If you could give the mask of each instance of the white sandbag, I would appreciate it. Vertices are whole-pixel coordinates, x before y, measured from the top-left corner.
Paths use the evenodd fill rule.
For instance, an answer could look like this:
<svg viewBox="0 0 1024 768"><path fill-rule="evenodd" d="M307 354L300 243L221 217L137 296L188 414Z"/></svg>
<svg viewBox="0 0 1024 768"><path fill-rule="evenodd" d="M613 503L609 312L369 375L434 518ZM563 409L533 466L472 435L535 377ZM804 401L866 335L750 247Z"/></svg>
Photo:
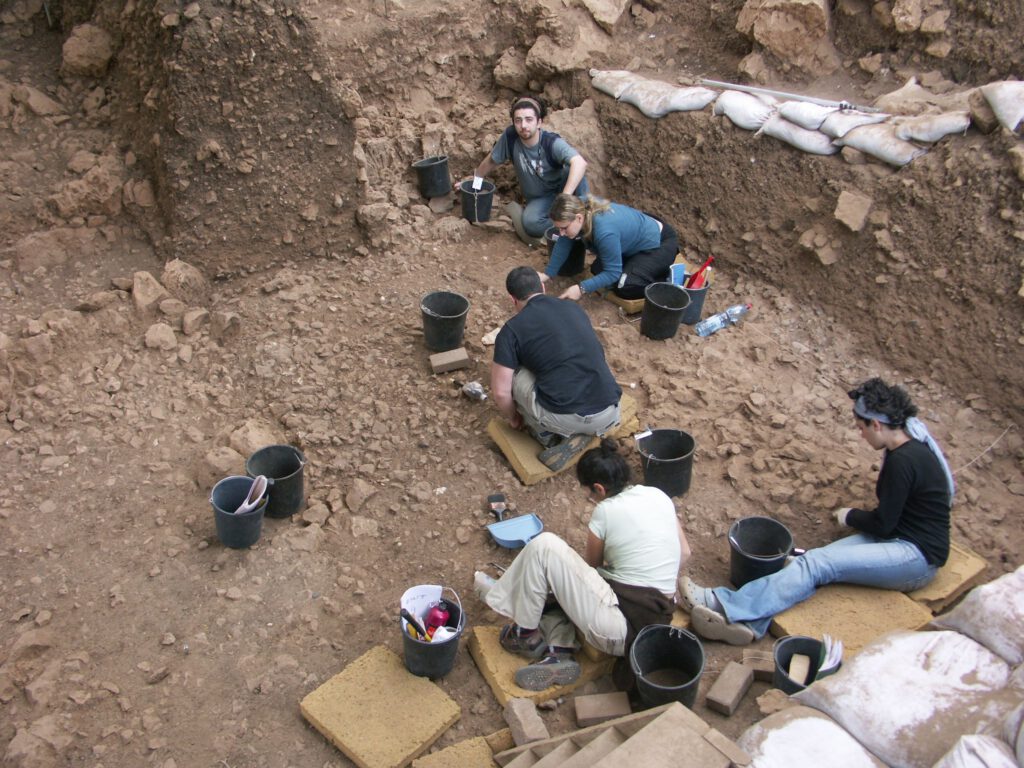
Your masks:
<svg viewBox="0 0 1024 768"><path fill-rule="evenodd" d="M883 764L862 746L832 719L811 708L800 706L792 706L771 715L748 728L737 741L737 745L751 756L751 768L794 768L798 766L827 766L831 768L886 768Z"/></svg>
<svg viewBox="0 0 1024 768"><path fill-rule="evenodd" d="M1021 693L1009 686L1010 668L1004 660L970 638L953 631L918 632L898 631L872 641L851 659L845 660L840 672L816 682L791 698L827 714L873 754L888 765L909 768L931 768L966 733L995 733L1002 727L1008 714L1020 704Z"/></svg>
<svg viewBox="0 0 1024 768"><path fill-rule="evenodd" d="M948 135L955 133L964 134L970 125L970 115L966 112L947 112L945 113L912 117L898 117L893 121L895 126L895 135L898 139L910 141L919 141L933 143Z"/></svg>
<svg viewBox="0 0 1024 768"><path fill-rule="evenodd" d="M992 736L971 734L962 736L950 751L945 754L932 768L1020 768L1012 751L1004 742Z"/></svg>
<svg viewBox="0 0 1024 768"><path fill-rule="evenodd" d="M1001 81L981 86L981 91L1002 126L1013 132L1024 118L1024 81Z"/></svg>
<svg viewBox="0 0 1024 768"><path fill-rule="evenodd" d="M805 152L821 155L829 155L837 153L841 150L832 143L832 139L819 131L806 129L785 119L777 114L773 114L764 123L758 131L758 135L763 133L785 142Z"/></svg>
<svg viewBox="0 0 1024 768"><path fill-rule="evenodd" d="M891 124L884 124L866 125L851 130L844 137L833 140L839 145L852 147L898 168L904 166L916 158L926 153L925 149L895 137L895 127Z"/></svg>
<svg viewBox="0 0 1024 768"><path fill-rule="evenodd" d="M645 78L632 72L621 70L603 70L591 69L589 73L592 79L592 85L597 89L617 99L624 90L630 85Z"/></svg>
<svg viewBox="0 0 1024 768"><path fill-rule="evenodd" d="M1024 658L1024 565L1014 571L973 589L956 607L932 620L931 625L938 628L955 630L969 636L1014 666L1022 665Z"/></svg>
<svg viewBox="0 0 1024 768"><path fill-rule="evenodd" d="M822 132L834 138L843 138L849 131L861 126L881 123L888 119L889 115L882 113L867 113L854 110L838 110L827 116L819 127Z"/></svg>
<svg viewBox="0 0 1024 768"><path fill-rule="evenodd" d="M703 108L716 98L716 92L702 87L682 88L664 82L653 80L641 80L631 84L617 97L620 101L634 105L647 117L658 118L673 111L689 111Z"/></svg>
<svg viewBox="0 0 1024 768"><path fill-rule="evenodd" d="M714 104L713 113L717 115L725 115L732 123L741 128L753 131L758 130L761 126L775 110L775 106L757 97L740 91L726 90L720 94Z"/></svg>
<svg viewBox="0 0 1024 768"><path fill-rule="evenodd" d="M787 120L807 130L817 131L826 117L836 111L838 107L828 107L808 102L798 101L784 101L778 105L778 113Z"/></svg>

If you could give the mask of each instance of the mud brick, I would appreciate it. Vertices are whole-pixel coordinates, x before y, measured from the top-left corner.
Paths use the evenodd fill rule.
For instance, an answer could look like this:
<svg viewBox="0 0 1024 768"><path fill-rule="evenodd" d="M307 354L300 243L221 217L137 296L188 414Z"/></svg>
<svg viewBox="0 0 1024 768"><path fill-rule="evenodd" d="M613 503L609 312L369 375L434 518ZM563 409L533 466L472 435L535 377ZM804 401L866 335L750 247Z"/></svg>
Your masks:
<svg viewBox="0 0 1024 768"><path fill-rule="evenodd" d="M774 660L771 652L746 649L743 652L742 662L744 666L750 667L753 672L754 680L764 682L772 682L774 678Z"/></svg>
<svg viewBox="0 0 1024 768"><path fill-rule="evenodd" d="M437 374L463 368L469 366L471 361L465 348L460 346L460 348L434 354L430 355L430 363L433 373Z"/></svg>
<svg viewBox="0 0 1024 768"><path fill-rule="evenodd" d="M753 678L753 671L749 667L730 661L718 677L706 696L706 704L708 708L726 715L731 716L739 705L743 697L752 684Z"/></svg>
<svg viewBox="0 0 1024 768"><path fill-rule="evenodd" d="M504 709L504 717L510 728L514 741L517 746L549 738L549 733L538 713L534 702L529 699L516 697L509 700Z"/></svg>
<svg viewBox="0 0 1024 768"><path fill-rule="evenodd" d="M625 692L613 692L609 693L578 696L574 699L577 727L582 728L594 725L619 717L630 714L631 712L628 696Z"/></svg>

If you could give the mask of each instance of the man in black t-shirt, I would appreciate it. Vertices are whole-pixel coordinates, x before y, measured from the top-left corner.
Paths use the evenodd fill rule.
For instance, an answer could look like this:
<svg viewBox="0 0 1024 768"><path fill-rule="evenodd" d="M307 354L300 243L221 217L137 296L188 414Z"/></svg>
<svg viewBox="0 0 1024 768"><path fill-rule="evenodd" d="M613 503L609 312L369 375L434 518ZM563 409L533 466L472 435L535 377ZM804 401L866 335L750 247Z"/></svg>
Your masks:
<svg viewBox="0 0 1024 768"><path fill-rule="evenodd" d="M545 448L538 458L556 472L586 447L593 435L603 435L619 423L621 391L606 363L603 349L585 312L573 302L546 296L539 274L531 267L516 267L506 277L506 287L517 312L508 320L497 336L491 378L491 388L496 406L512 427L519 429L525 426Z"/></svg>

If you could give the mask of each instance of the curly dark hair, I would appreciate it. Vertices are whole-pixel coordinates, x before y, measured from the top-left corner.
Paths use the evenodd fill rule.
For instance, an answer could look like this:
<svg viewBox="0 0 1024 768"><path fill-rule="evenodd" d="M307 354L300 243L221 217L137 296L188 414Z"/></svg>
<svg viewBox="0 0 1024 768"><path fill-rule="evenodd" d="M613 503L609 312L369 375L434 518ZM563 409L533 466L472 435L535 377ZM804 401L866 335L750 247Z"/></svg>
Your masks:
<svg viewBox="0 0 1024 768"><path fill-rule="evenodd" d="M616 495L629 485L631 478L630 468L625 458L619 452L616 443L611 439L603 438L599 446L584 452L576 467L577 478L581 485L589 488L596 483L603 486L608 497Z"/></svg>
<svg viewBox="0 0 1024 768"><path fill-rule="evenodd" d="M868 380L848 392L848 396L855 401L863 397L865 406L868 410L883 414L887 417L889 426L898 429L904 427L908 419L917 415L918 409L912 402L910 397L906 390L897 385L889 385L880 378L876 377Z"/></svg>

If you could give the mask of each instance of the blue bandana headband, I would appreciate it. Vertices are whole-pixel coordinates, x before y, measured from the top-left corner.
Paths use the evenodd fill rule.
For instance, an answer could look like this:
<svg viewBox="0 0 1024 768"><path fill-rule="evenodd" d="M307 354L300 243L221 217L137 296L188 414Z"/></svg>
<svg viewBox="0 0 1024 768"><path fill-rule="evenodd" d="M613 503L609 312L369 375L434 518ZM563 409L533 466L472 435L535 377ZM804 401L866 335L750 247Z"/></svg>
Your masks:
<svg viewBox="0 0 1024 768"><path fill-rule="evenodd" d="M891 421L888 416L882 413L873 411L867 408L863 395L858 397L854 404L854 414L861 418L868 420L876 420L883 424L890 425Z"/></svg>
<svg viewBox="0 0 1024 768"><path fill-rule="evenodd" d="M946 477L951 501L955 491L956 485L947 461L941 449L930 433L925 424L919 419L915 417L911 417L906 420L903 430L911 437L925 444L937 458ZM854 415L866 420L875 420L884 425L891 425L891 420L887 415L870 410L865 404L864 397L860 395L854 403Z"/></svg>

